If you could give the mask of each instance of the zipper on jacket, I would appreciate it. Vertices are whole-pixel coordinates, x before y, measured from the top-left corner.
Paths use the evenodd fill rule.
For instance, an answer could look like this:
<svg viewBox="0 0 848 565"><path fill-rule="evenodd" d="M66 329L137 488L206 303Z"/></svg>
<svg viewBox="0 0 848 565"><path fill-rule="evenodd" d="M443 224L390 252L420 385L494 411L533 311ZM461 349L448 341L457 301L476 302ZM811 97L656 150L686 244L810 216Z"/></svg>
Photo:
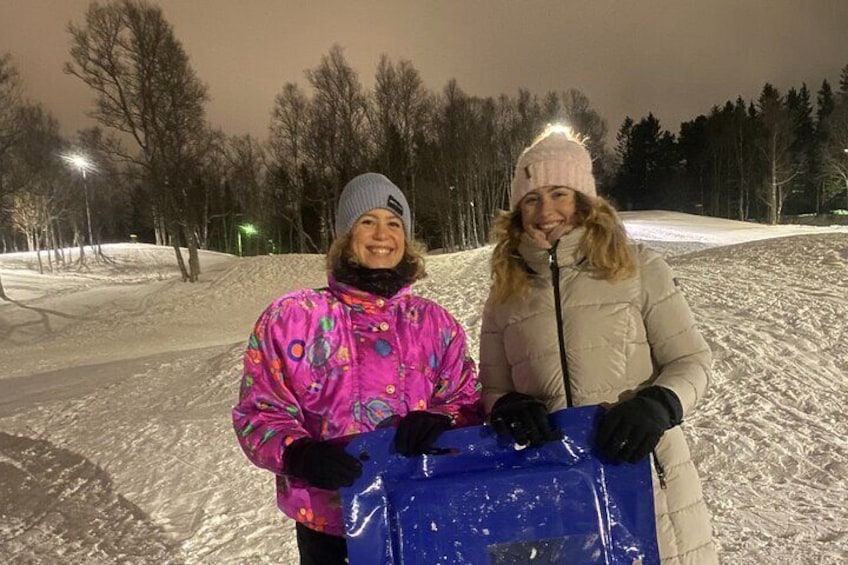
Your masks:
<svg viewBox="0 0 848 565"><path fill-rule="evenodd" d="M655 450L652 450L651 454L656 472L661 489L665 490L667 488L666 479L666 473L664 468L661 463L660 463Z"/></svg>
<svg viewBox="0 0 848 565"><path fill-rule="evenodd" d="M560 269L556 259L556 249L560 240L556 240L549 251L549 261L552 277L552 282L554 293L554 301L556 316L556 324L558 335L558 340L560 359L564 382L567 408L573 407L573 402L570 381L567 364L561 299L560 284Z"/></svg>

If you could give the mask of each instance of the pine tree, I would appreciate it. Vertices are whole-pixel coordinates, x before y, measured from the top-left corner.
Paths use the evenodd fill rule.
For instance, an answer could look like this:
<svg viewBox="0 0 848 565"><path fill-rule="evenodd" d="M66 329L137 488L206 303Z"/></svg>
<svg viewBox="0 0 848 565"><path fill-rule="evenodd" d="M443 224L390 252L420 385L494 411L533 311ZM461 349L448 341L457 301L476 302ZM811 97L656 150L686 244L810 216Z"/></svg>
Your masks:
<svg viewBox="0 0 848 565"><path fill-rule="evenodd" d="M650 112L649 115L634 125L627 119L619 131L619 146L617 150L622 157L622 173L616 184L618 197L623 199L628 209L649 209L659 207L679 208L681 204L673 190L675 176L678 172L678 163L676 143L673 135L662 129L659 120Z"/></svg>
<svg viewBox="0 0 848 565"><path fill-rule="evenodd" d="M706 116L701 115L693 120L681 123L678 144L682 161L684 165L683 175L685 190L696 211L703 211L708 185L709 167L707 145L707 135L706 131L708 120Z"/></svg>
<svg viewBox="0 0 848 565"><path fill-rule="evenodd" d="M819 109L819 134L821 139L823 176L822 195L823 207L835 207L848 209L848 64L842 70L840 81L840 90L831 100L822 86L824 91L819 93L824 102Z"/></svg>
<svg viewBox="0 0 848 565"><path fill-rule="evenodd" d="M815 127L815 147L811 163L811 171L815 179L816 188L815 209L817 214L821 214L828 194L835 192L838 188L834 186L836 184L832 175L828 174L825 164L827 153L831 142L832 136L830 129L831 117L834 112L836 103L834 94L829 82L824 80L817 94L817 107Z"/></svg>
<svg viewBox="0 0 848 565"><path fill-rule="evenodd" d="M815 183L812 177L810 164L815 145L815 136L812 106L810 102L810 94L805 83L800 90L790 89L787 94L786 103L792 125L794 129L794 138L791 145L788 158L791 166L797 173L787 187L787 207L791 213L797 214L815 211Z"/></svg>
<svg viewBox="0 0 848 565"><path fill-rule="evenodd" d="M839 93L841 97L848 97L848 64L842 68L840 75L840 89Z"/></svg>
<svg viewBox="0 0 848 565"><path fill-rule="evenodd" d="M626 116L616 135L616 144L615 153L617 168L617 173L609 195L615 202L619 208L628 210L632 209L633 204L628 195L628 189L634 182L634 173L630 170L631 162L632 131L635 123L631 117Z"/></svg>

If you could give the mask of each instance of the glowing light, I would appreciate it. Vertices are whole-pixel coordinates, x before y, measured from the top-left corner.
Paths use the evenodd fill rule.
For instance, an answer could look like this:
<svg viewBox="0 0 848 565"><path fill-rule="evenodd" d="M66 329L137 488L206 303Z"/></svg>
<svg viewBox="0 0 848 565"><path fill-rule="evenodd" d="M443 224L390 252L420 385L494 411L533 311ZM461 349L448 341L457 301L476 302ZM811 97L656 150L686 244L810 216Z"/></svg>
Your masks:
<svg viewBox="0 0 848 565"><path fill-rule="evenodd" d="M542 135L545 136L550 135L555 133L564 135L568 138L571 139L575 137L575 135L571 127L564 124L555 123L548 125Z"/></svg>
<svg viewBox="0 0 848 565"><path fill-rule="evenodd" d="M248 224L242 224L238 226L241 232L248 236L256 235L258 233L258 229L255 225L247 223Z"/></svg>
<svg viewBox="0 0 848 565"><path fill-rule="evenodd" d="M584 146L588 140L588 136L582 135L574 131L572 127L563 123L553 123L547 125L544 131L534 140L533 145L551 135L564 135L569 140Z"/></svg>
<svg viewBox="0 0 848 565"><path fill-rule="evenodd" d="M63 154L59 156L67 163L78 170L83 176L85 178L87 171L92 171L96 170L94 163L84 155L79 153L71 153L69 154Z"/></svg>
<svg viewBox="0 0 848 565"><path fill-rule="evenodd" d="M238 226L237 233L236 231L237 239L238 256L243 256L243 251L242 234L249 238L250 237L256 235L259 231L257 227L254 224L246 223Z"/></svg>

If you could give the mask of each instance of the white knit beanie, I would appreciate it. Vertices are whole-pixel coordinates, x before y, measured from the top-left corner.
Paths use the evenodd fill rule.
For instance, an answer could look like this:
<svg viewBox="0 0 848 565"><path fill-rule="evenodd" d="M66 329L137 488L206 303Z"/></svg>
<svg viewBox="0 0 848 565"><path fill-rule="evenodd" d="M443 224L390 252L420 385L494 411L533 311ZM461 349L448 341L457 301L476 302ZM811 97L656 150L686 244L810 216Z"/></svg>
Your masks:
<svg viewBox="0 0 848 565"><path fill-rule="evenodd" d="M398 187L382 174L374 173L364 173L354 178L344 187L337 206L335 227L337 239L347 234L362 215L376 208L383 208L393 213L402 220L407 238L411 238L411 214L406 198Z"/></svg>
<svg viewBox="0 0 848 565"><path fill-rule="evenodd" d="M572 139L562 131L554 130L525 150L518 159L511 185L510 206L513 210L525 195L535 189L548 186L564 186L592 197L596 196L595 180L592 174L592 162L588 151L581 143Z"/></svg>

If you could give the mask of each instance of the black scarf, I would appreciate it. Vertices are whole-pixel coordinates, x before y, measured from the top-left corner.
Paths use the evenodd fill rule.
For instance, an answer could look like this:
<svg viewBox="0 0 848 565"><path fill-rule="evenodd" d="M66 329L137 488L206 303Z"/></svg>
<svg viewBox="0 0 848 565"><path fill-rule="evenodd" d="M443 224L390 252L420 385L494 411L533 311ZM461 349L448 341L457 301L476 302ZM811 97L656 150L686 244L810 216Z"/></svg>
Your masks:
<svg viewBox="0 0 848 565"><path fill-rule="evenodd" d="M349 285L360 290L386 298L390 298L405 286L413 282L417 267L415 262L402 261L396 267L388 269L373 269L342 261L341 265L334 269L333 274L336 281Z"/></svg>

